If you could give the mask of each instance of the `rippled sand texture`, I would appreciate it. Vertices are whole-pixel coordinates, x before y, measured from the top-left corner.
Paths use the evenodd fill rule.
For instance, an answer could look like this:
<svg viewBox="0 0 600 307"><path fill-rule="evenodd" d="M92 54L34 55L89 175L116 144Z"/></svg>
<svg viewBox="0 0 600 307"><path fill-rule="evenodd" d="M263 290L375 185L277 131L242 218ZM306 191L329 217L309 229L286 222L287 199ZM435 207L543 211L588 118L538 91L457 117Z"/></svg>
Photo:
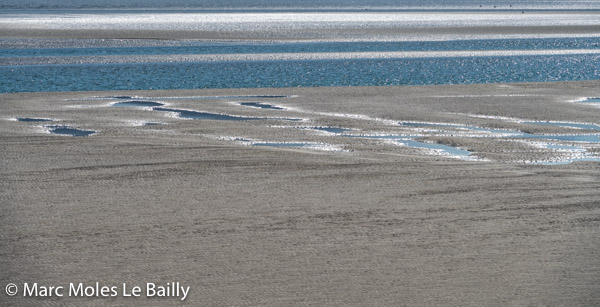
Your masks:
<svg viewBox="0 0 600 307"><path fill-rule="evenodd" d="M178 281L191 287L187 305L411 305L449 306L520 305L591 306L600 303L600 232L600 162L578 162L561 165L541 165L530 163L570 154L560 151L581 147L588 155L599 155L598 143L515 138L515 132L536 135L596 135L600 108L579 102L584 97L600 97L600 82L494 85L344 88L158 91L33 94L1 94L3 109L0 121L1 186L0 237L0 283L34 282L53 284L99 281L108 284ZM180 304L178 300L82 299L25 299L0 295L2 305L18 306L75 304L80 306L137 304L159 306ZM373 137L422 133L418 141L442 144L471 151L472 158L466 159ZM96 131L90 136L53 135L44 127L57 125ZM184 119L185 112L204 112L258 120ZM154 110L153 103L117 107L112 104L127 101L155 101L171 111ZM16 118L47 119L52 122L16 120Z"/></svg>

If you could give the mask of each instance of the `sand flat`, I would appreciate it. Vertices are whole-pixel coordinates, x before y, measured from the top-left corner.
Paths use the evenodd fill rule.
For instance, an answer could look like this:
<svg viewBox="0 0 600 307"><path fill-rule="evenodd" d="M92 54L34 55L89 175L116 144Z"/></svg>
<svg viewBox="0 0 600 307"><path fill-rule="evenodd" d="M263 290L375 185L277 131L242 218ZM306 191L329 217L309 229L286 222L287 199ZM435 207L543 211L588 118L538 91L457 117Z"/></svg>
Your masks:
<svg viewBox="0 0 600 307"><path fill-rule="evenodd" d="M599 81L582 82L399 87L306 88L1 94L0 140L1 144L0 282L62 284L100 282L109 285L176 282L191 286L186 305L464 305L515 305L590 306L600 302L600 263L598 257L600 242L600 162L580 162L563 165L538 165L525 163L556 154L527 143L498 137L427 136L430 140L470 150L480 159L467 161L373 139L328 134L305 128L311 126L349 127L355 135L394 134L408 131L396 123L403 121L458 124L541 133L566 133L563 127L525 125L512 119L598 123L600 109L571 101L581 97L597 97L600 91ZM249 121L188 120L146 108L116 108L109 105L125 98L97 99L108 96L149 97L172 108L241 116L304 117L304 122L287 122L276 119ZM1 295L0 302L13 306L76 304L80 306L143 304L149 306L180 305L178 299L78 298L36 299ZM238 140L318 142L339 146L341 151L253 146ZM58 123L98 132L88 137L51 136L42 126ZM279 98L166 99L185 96L232 96L273 95ZM252 101L282 106L285 110L267 110L242 106L231 101ZM50 118L56 123L17 122L15 117ZM596 155L599 147L590 144L586 149ZM145 127L145 122L162 123Z"/></svg>

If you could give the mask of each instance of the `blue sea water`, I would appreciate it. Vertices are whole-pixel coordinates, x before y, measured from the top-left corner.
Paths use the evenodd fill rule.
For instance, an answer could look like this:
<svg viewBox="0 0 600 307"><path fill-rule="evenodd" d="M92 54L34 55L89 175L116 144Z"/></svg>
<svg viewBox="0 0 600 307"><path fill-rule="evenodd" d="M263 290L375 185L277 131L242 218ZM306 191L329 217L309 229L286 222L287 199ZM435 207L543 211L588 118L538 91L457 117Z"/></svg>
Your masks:
<svg viewBox="0 0 600 307"><path fill-rule="evenodd" d="M545 55L541 56L468 57L382 59L324 60L246 61L110 64L29 65L0 66L0 92L32 92L161 89L238 88L301 87L328 86L373 86L454 84L588 80L600 78L600 55Z"/></svg>
<svg viewBox="0 0 600 307"><path fill-rule="evenodd" d="M114 56L137 55L170 55L193 54L227 54L266 53L309 53L332 52L377 52L400 51L445 51L452 50L456 51L475 50L548 50L571 49L600 49L600 38L555 38L505 39L471 40L439 41L360 42L307 42L285 43L204 43L182 42L180 46L117 47L75 48L6 48L2 46L10 44L10 40L0 40L0 58L30 57L43 56Z"/></svg>
<svg viewBox="0 0 600 307"><path fill-rule="evenodd" d="M170 1L146 0L127 1L105 0L60 1L56 0L4 0L0 5L0 26L68 30L90 29L125 32L134 29L202 31L237 31L241 29L269 34L273 30L292 34L298 29L319 33L337 29L341 34L328 41L260 41L217 42L186 40L134 40L35 39L0 38L0 93L29 92L226 88L259 88L282 87L415 85L600 80L600 37L594 37L487 37L448 38L441 35L417 41L410 39L371 41L347 41L343 30L363 27L373 31L368 40L377 40L377 29L411 27L421 28L513 26L512 21L529 26L549 26L574 25L579 28L599 25L595 13L586 14L582 22L571 14L549 15L545 13L521 19L521 14L512 14L508 22L489 11L522 9L545 10L600 10L600 1L536 0L424 0L395 1L391 0L357 1L328 0L316 1L263 0L255 1L180 0ZM388 12L396 10L435 10L443 11L480 10L485 13L446 14L442 21L436 22L437 14L401 14L405 19L389 14L369 14L366 20L353 20L354 16L364 16L360 13L319 15L318 21L312 20L314 14L270 14L275 10L313 10L319 12L334 10L362 11L366 8ZM220 20L222 16L209 11L254 11L258 14L238 14L225 23ZM205 11L197 16L214 20L206 23L197 22L193 14L186 14L187 21L181 22L179 11L187 13L187 9ZM420 53L418 56L371 56L384 52ZM562 51L581 50L581 54L550 54ZM460 56L444 55L445 51L463 51ZM192 55L210 55L211 60L202 61ZM536 55L523 55L518 52L523 51L541 51ZM358 52L371 52L367 56L352 58ZM379 15L391 18L380 22ZM270 20L263 24L264 13ZM480 51L475 55L468 55L469 51ZM496 51L502 52L502 56L492 55ZM296 20L288 16L302 15ZM333 54L352 55L346 58ZM130 9L136 12L122 14Z"/></svg>

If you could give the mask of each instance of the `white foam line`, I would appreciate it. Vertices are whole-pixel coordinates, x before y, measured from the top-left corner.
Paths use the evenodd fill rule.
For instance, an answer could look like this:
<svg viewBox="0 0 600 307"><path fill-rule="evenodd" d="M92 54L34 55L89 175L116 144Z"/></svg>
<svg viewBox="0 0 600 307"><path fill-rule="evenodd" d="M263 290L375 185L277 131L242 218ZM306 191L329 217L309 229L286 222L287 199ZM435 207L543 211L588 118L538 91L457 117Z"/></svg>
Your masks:
<svg viewBox="0 0 600 307"><path fill-rule="evenodd" d="M0 58L0 65L32 65L65 64L104 64L127 63L170 63L183 62L260 61L312 60L331 60L374 59L433 58L466 57L494 57L548 55L585 55L600 54L600 49L569 49L557 50L550 49L546 50L493 50L461 51L404 51L382 52L335 52L313 53L272 53L250 54L190 54L168 55L143 55L125 56L121 55L109 56L84 56L62 57L51 56L18 58Z"/></svg>
<svg viewBox="0 0 600 307"><path fill-rule="evenodd" d="M301 147L298 148L303 148L316 150L334 152L343 152L347 151L339 146L325 143L306 143L310 145Z"/></svg>
<svg viewBox="0 0 600 307"><path fill-rule="evenodd" d="M69 106L65 106L65 108L71 108L78 109L91 108L106 107L106 105L99 105L101 106L93 105L67 105Z"/></svg>
<svg viewBox="0 0 600 307"><path fill-rule="evenodd" d="M588 99L593 98L591 97L581 97L571 100L566 101L569 102L574 102L574 103L578 102L582 102Z"/></svg>
<svg viewBox="0 0 600 307"><path fill-rule="evenodd" d="M125 120L124 123L125 125L135 127L143 126L147 123L149 123L145 120Z"/></svg>
<svg viewBox="0 0 600 307"><path fill-rule="evenodd" d="M166 111L164 112L159 112L164 114L162 115L169 118L170 118L186 120L193 120L190 118L184 118L179 116L179 112L173 111Z"/></svg>
<svg viewBox="0 0 600 307"><path fill-rule="evenodd" d="M51 134L50 130L51 129L45 126L36 126L35 132L36 131L40 133Z"/></svg>
<svg viewBox="0 0 600 307"><path fill-rule="evenodd" d="M242 137L230 136L222 136L216 135L218 136L210 135L204 135L202 136L206 137L219 140L232 141L244 144L245 145L251 145L254 141L251 139Z"/></svg>

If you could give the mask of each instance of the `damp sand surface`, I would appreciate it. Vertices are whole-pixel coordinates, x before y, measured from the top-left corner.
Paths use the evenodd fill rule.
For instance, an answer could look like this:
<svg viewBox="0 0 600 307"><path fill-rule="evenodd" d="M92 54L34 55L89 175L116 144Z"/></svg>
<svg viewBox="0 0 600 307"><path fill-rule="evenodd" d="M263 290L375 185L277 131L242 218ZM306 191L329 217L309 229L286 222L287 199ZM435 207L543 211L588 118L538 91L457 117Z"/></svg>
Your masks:
<svg viewBox="0 0 600 307"><path fill-rule="evenodd" d="M190 287L187 305L342 305L411 306L508 305L593 306L600 302L599 263L600 243L600 163L584 158L573 163L559 164L573 156L596 157L600 151L596 143L568 140L519 138L491 133L489 137L468 137L451 127L409 126L400 123L436 123L542 135L591 135L592 131L552 125L531 125L524 121L600 124L600 108L571 102L581 97L599 97L600 81L587 82L396 87L305 88L0 94L4 112L0 121L0 193L2 209L0 219L0 283L35 281L46 284L101 281L111 285L177 281ZM196 101L169 99L169 110L191 110L248 117L281 116L307 119L306 127L346 127L344 134L320 133L287 122L218 120L188 120L146 108L107 108L107 101L91 97L138 97L202 97L253 96L248 102L266 102L256 96L270 96L268 103L284 107L286 111L244 107L227 98ZM342 135L418 135L412 140L468 150L475 159L464 160L378 139ZM133 301L124 298L43 300L1 295L0 304L13 306L58 305L129 305ZM42 130L48 123L14 121L16 117L59 118L61 125L98 132L86 137L56 136ZM244 146L236 140L259 140L264 143L332 144L344 151L325 151L299 147ZM148 306L178 305L181 301L139 299L138 303ZM164 123L157 126L131 125L137 123Z"/></svg>

